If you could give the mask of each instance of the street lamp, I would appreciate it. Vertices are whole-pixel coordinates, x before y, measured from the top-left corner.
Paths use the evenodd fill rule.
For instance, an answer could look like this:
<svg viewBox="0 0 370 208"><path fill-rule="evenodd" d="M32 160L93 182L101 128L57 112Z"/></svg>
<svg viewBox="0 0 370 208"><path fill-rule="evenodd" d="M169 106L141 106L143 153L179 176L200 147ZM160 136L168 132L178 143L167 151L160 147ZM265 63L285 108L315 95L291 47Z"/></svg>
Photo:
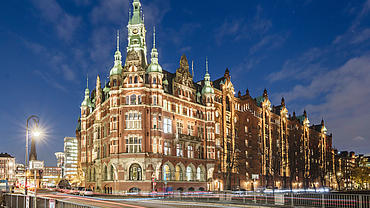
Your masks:
<svg viewBox="0 0 370 208"><path fill-rule="evenodd" d="M32 121L34 122L36 126L38 125L39 121L39 117L35 115L31 115L31 116L27 118L26 125L26 144L25 161L25 195L27 195L27 174L28 156L28 151L29 129L29 122ZM36 132L32 135L35 136L40 136L40 135L39 131L37 134Z"/></svg>

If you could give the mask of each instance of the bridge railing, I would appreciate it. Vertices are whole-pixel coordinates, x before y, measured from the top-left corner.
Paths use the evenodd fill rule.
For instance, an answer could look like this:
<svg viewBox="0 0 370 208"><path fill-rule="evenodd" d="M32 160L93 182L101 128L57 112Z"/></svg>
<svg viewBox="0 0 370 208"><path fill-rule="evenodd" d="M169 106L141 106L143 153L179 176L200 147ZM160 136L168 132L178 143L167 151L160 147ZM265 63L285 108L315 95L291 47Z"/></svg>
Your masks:
<svg viewBox="0 0 370 208"><path fill-rule="evenodd" d="M348 194L326 193L268 193L270 194L249 192L241 194L225 193L220 193L216 194L212 193L190 193L174 194L165 196L166 200L196 201L199 202L211 202L224 203L241 204L262 205L269 206L274 205L288 207L311 207L334 208L370 208L370 195L358 194Z"/></svg>
<svg viewBox="0 0 370 208"><path fill-rule="evenodd" d="M90 206L76 203L58 199L53 199L45 197L36 197L36 207L39 208L47 208L51 207L60 208L95 208L94 206ZM3 205L4 207L13 208L23 208L27 207L26 204L28 201L28 207L30 208L34 208L35 197L33 196L28 196L16 194L4 194L5 205ZM1 208L1 203L0 206Z"/></svg>

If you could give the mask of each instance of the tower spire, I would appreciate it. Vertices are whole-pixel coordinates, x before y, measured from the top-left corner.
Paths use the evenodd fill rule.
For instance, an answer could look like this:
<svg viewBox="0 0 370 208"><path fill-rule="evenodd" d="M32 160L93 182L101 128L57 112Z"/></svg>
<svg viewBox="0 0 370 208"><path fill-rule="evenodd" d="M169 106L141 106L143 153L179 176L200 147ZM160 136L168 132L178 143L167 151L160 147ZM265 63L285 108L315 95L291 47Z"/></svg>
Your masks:
<svg viewBox="0 0 370 208"><path fill-rule="evenodd" d="M194 61L192 59L192 76L194 80Z"/></svg>
<svg viewBox="0 0 370 208"><path fill-rule="evenodd" d="M206 74L208 74L208 57L206 55Z"/></svg>
<svg viewBox="0 0 370 208"><path fill-rule="evenodd" d="M153 48L156 48L156 34L155 25L153 28Z"/></svg>
<svg viewBox="0 0 370 208"><path fill-rule="evenodd" d="M117 30L117 51L119 51L119 30Z"/></svg>

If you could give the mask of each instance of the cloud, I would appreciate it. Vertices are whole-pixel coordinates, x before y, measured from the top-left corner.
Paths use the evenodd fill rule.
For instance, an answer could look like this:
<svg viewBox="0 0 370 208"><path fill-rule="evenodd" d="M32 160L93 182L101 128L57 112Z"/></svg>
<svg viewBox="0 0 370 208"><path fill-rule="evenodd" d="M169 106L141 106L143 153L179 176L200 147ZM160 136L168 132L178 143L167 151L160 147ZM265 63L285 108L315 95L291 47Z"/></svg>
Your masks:
<svg viewBox="0 0 370 208"><path fill-rule="evenodd" d="M358 141L365 141L365 138L361 136L356 136L358 137L355 137L351 140Z"/></svg>
<svg viewBox="0 0 370 208"><path fill-rule="evenodd" d="M353 44L358 44L363 42L369 39L370 39L370 28L367 28L363 30L353 37L352 41L350 42Z"/></svg>
<svg viewBox="0 0 370 208"><path fill-rule="evenodd" d="M368 105L370 102L370 88L366 87L370 85L370 54L357 57L353 57L341 66L331 70L318 76L312 76L312 80L306 85L302 84L298 84L290 91L279 93L279 95L283 96L293 103L303 101L309 103L306 107L310 117L318 121L324 116L331 131L335 134L334 139L337 145L344 149L348 143L348 139L357 137L357 135L362 135L363 138L369 138L368 125L370 121L370 109ZM355 147L357 151L364 151L370 144L364 147ZM364 142L369 142L366 139Z"/></svg>
<svg viewBox="0 0 370 208"><path fill-rule="evenodd" d="M93 24L98 24L100 23L104 24L108 23L112 23L120 25L125 23L128 22L128 18L129 2L128 0L100 0L98 4L92 10L90 14L91 20Z"/></svg>
<svg viewBox="0 0 370 208"><path fill-rule="evenodd" d="M328 49L311 48L299 57L296 59L287 60L283 65L281 71L274 72L268 75L266 79L270 82L275 82L283 80L285 81L292 80L304 80L311 79L312 76L318 76L322 72L328 70L321 63L324 56L328 54Z"/></svg>
<svg viewBox="0 0 370 208"><path fill-rule="evenodd" d="M33 53L40 57L45 61L42 62L48 66L45 68L51 69L53 73L59 76L62 75L65 80L70 81L77 82L76 76L75 72L71 69L72 60L68 58L62 53L49 48L48 49L40 44L26 40L22 39L23 42L26 47L30 49ZM35 73L39 75L43 75L41 76L45 81L47 80L51 80L51 77L50 72L41 72L40 70L36 70ZM54 84L50 81L47 82L55 87L64 91L65 91L65 87L58 86L58 84Z"/></svg>
<svg viewBox="0 0 370 208"><path fill-rule="evenodd" d="M222 40L226 38L230 38L234 41L238 41L242 39L249 38L252 36L261 36L267 33L271 29L272 25L271 20L264 17L263 13L263 9L259 4L256 8L256 13L254 17L251 21L247 21L242 18L231 18L233 19L228 18L224 21L220 27L216 28L215 32L215 38L218 44L221 44Z"/></svg>
<svg viewBox="0 0 370 208"><path fill-rule="evenodd" d="M56 88L64 92L68 92L68 91L63 85L59 83L55 80L47 73L42 72L39 70L34 70L33 73L38 76L47 83L55 88Z"/></svg>
<svg viewBox="0 0 370 208"><path fill-rule="evenodd" d="M262 49L265 51L274 49L278 48L284 44L289 35L287 34L281 34L283 35L277 34L271 34L273 35L268 35L264 36L261 40L250 48L249 52L250 54L254 54Z"/></svg>
<svg viewBox="0 0 370 208"><path fill-rule="evenodd" d="M32 0L33 5L40 11L41 15L44 19L47 22L51 23L54 27L54 28L57 33L58 37L67 42L71 41L73 36L80 25L81 23L81 19L80 17L76 17L70 14L63 10L56 0Z"/></svg>

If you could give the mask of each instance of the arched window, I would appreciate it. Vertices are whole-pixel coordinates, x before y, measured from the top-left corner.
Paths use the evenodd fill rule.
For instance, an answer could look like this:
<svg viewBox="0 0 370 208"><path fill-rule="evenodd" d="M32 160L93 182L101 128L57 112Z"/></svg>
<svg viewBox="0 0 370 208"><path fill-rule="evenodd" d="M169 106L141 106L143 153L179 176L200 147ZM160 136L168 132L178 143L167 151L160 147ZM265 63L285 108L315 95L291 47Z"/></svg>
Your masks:
<svg viewBox="0 0 370 208"><path fill-rule="evenodd" d="M166 164L165 166L164 164L163 171L163 180L166 181L170 181L171 179L171 171L170 167Z"/></svg>
<svg viewBox="0 0 370 208"><path fill-rule="evenodd" d="M104 166L104 179L105 181L108 180L108 170L107 166Z"/></svg>
<svg viewBox="0 0 370 208"><path fill-rule="evenodd" d="M183 179L183 174L182 169L180 165L176 165L175 172L175 180L178 181L182 181Z"/></svg>
<svg viewBox="0 0 370 208"><path fill-rule="evenodd" d="M135 181L142 180L142 170L140 166L141 165L136 164L134 164L130 166L129 171L129 180Z"/></svg>
<svg viewBox="0 0 370 208"><path fill-rule="evenodd" d="M132 77L130 75L129 80L129 84L132 84Z"/></svg>
<svg viewBox="0 0 370 208"><path fill-rule="evenodd" d="M113 81L113 86L117 86L117 80L115 78Z"/></svg>
<svg viewBox="0 0 370 208"><path fill-rule="evenodd" d="M114 178L114 169L113 165L111 165L110 170L110 180L112 180L113 182Z"/></svg>
<svg viewBox="0 0 370 208"><path fill-rule="evenodd" d="M153 84L156 84L157 80L155 76L153 79Z"/></svg>
<svg viewBox="0 0 370 208"><path fill-rule="evenodd" d="M138 83L138 77L136 75L134 78L134 83Z"/></svg>
<svg viewBox="0 0 370 208"><path fill-rule="evenodd" d="M205 181L205 176L204 178L205 171L203 167L199 166L197 169L197 180L200 181Z"/></svg>
<svg viewBox="0 0 370 208"><path fill-rule="evenodd" d="M193 179L193 170L191 166L188 166L186 169L186 173L187 181L193 181L194 177Z"/></svg>

